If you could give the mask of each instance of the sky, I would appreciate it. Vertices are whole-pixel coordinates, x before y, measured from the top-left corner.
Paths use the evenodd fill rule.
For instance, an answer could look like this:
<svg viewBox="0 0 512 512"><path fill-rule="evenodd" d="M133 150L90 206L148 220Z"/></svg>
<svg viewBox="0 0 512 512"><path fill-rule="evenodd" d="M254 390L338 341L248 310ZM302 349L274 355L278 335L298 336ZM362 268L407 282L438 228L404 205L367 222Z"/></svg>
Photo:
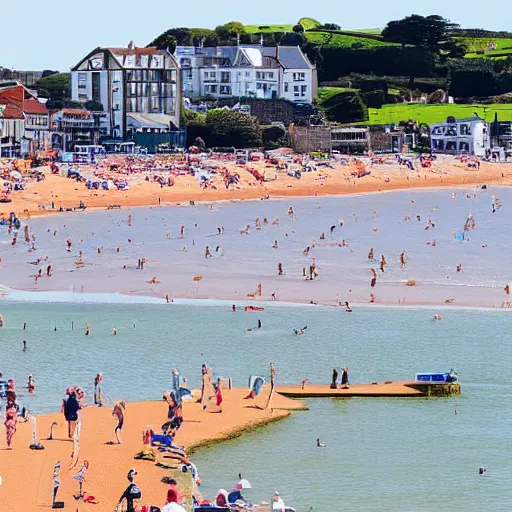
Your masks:
<svg viewBox="0 0 512 512"><path fill-rule="evenodd" d="M126 47L132 39L136 46L144 46L167 29L177 27L192 27L213 28L228 21L240 21L246 24L294 24L302 17L312 17L323 23L335 23L346 29L371 28L384 27L389 20L399 19L411 14L429 15L439 14L467 28L485 28L491 30L512 30L512 17L496 13L511 13L509 0L493 0L491 9L472 7L469 0L430 0L414 6L405 2L388 2L381 0L367 0L354 2L297 0L259 0L251 2L236 0L196 0L190 3L173 0L88 0L84 2L75 2L67 0L54 0L47 2L28 0L19 3L5 0L2 4L0 19L0 66L22 70L40 70L47 69L67 71L93 49L100 46Z"/></svg>

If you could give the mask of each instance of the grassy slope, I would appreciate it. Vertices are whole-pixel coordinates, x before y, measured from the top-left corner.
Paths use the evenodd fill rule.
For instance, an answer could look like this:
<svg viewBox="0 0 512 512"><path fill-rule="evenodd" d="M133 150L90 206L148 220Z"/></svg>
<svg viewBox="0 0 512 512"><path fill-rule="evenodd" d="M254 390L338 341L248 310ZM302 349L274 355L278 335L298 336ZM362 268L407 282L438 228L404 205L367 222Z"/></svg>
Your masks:
<svg viewBox="0 0 512 512"><path fill-rule="evenodd" d="M322 25L321 24L320 22L312 18L309 18L305 17L300 19L298 23L302 25L306 31L312 29L317 28Z"/></svg>
<svg viewBox="0 0 512 512"><path fill-rule="evenodd" d="M512 121L512 104L499 104L487 105L485 111L483 105L459 105L455 104L441 105L420 105L398 104L396 105L385 105L380 109L369 108L370 124L386 124L397 123L404 120L412 119L422 123L432 123L445 121L448 116L453 116L456 118L462 118L473 117L476 111L480 117L485 118L489 122L493 121L495 112L498 112L498 117L500 121Z"/></svg>
<svg viewBox="0 0 512 512"><path fill-rule="evenodd" d="M353 44L357 43L362 45L362 48L373 48L383 46L395 46L395 44L357 36L353 36L324 32L305 32L308 41L314 44L332 47L350 48Z"/></svg>
<svg viewBox="0 0 512 512"><path fill-rule="evenodd" d="M356 89L345 88L331 87L320 87L318 91L318 98L321 104L322 103L326 101L333 96L339 93L340 92L352 91L356 91Z"/></svg>
<svg viewBox="0 0 512 512"><path fill-rule="evenodd" d="M502 57L508 55L512 55L512 38L460 38L467 44L468 50L467 58L484 58ZM497 46L497 50L487 50L490 41L494 41ZM477 54L476 51L484 51L484 54Z"/></svg>
<svg viewBox="0 0 512 512"><path fill-rule="evenodd" d="M277 25L271 25L262 24L258 25L245 25L246 32L251 34L258 33L263 33L284 32L291 32L293 25L289 24ZM263 29L258 28L263 26L264 27L270 27Z"/></svg>

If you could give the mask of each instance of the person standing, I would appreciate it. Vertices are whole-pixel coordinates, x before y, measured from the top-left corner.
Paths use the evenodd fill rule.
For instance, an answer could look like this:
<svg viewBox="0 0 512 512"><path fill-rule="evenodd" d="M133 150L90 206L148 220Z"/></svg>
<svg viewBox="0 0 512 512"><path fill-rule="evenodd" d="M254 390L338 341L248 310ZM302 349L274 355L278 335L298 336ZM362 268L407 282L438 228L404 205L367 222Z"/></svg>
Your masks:
<svg viewBox="0 0 512 512"><path fill-rule="evenodd" d="M6 436L7 450L12 450L11 445L13 437L16 432L17 424L17 417L19 408L16 402L16 395L14 391L7 391L7 402L5 412L5 416L6 418L4 423L6 430Z"/></svg>
<svg viewBox="0 0 512 512"><path fill-rule="evenodd" d="M125 414L126 408L126 401L122 400L116 403L113 408L112 415L116 418L118 422L116 426L114 431L117 442L121 445L121 441L119 435L119 434L123 427L124 423Z"/></svg>
<svg viewBox="0 0 512 512"><path fill-rule="evenodd" d="M134 476L138 475L135 470L131 469L128 473L127 477L130 483L120 498L118 503L117 510L121 511L121 504L125 499L127 505L126 512L135 512L134 501L139 499L143 496L139 488L134 481Z"/></svg>
<svg viewBox="0 0 512 512"><path fill-rule="evenodd" d="M348 375L348 367L345 367L342 369L341 384L342 389L347 389L349 388Z"/></svg>
<svg viewBox="0 0 512 512"><path fill-rule="evenodd" d="M330 387L330 389L337 389L337 386L338 372L335 367L334 369L333 367L332 377L332 381Z"/></svg>
<svg viewBox="0 0 512 512"><path fill-rule="evenodd" d="M68 424L68 436L71 440L73 437L78 419L78 413L81 407L74 389L69 390L69 395L67 399L64 403L64 416Z"/></svg>
<svg viewBox="0 0 512 512"><path fill-rule="evenodd" d="M99 406L100 408L103 404L102 393L101 387L101 383L103 379L102 373L98 373L95 378L94 381L94 404Z"/></svg>

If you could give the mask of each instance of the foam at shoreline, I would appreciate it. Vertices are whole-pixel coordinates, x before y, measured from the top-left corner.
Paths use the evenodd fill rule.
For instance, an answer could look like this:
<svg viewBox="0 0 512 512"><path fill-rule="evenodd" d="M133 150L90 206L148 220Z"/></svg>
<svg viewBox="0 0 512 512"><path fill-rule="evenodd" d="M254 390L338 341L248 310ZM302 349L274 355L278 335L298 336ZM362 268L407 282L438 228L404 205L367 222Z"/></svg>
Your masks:
<svg viewBox="0 0 512 512"><path fill-rule="evenodd" d="M92 293L65 291L43 291L39 292L19 290L0 285L0 301L7 303L30 303L51 304L55 303L74 304L150 304L170 307L174 305L208 307L214 308L223 307L231 308L234 303L238 309L247 305L272 309L309 308L343 309L345 306L335 306L331 304L312 304L299 302L252 300L242 301L238 298L234 300L206 298L173 298L170 304L158 297L122 294L117 292L107 293ZM384 303L376 304L352 302L350 307L359 309L398 310L424 310L436 312L438 309L459 311L508 312L512 312L512 308L487 307L483 306L461 306L450 304L444 304L437 306L426 304L388 304Z"/></svg>

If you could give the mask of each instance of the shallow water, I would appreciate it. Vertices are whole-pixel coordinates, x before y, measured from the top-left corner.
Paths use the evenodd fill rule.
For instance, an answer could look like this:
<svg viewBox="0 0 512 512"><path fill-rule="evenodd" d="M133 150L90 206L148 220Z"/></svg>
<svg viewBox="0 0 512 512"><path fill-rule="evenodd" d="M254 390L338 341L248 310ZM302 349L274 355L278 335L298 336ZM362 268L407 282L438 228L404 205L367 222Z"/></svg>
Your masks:
<svg viewBox="0 0 512 512"><path fill-rule="evenodd" d="M350 381L359 382L412 379L416 372L458 369L462 385L462 396L445 399L375 399L309 400L310 410L258 430L239 439L201 450L193 456L202 477L203 490L211 496L221 487L230 488L240 471L255 487L246 494L253 499L270 499L275 489L299 511L348 509L380 511L425 511L443 507L454 511L511 510L512 504L510 451L512 443L512 356L509 345L512 315L496 312L445 310L442 322L434 322L430 310L355 309L350 315L339 309L318 307L284 308L273 304L260 314L229 311L228 307L128 304L32 304L0 302L5 325L0 331L0 371L21 385L30 371L35 376L37 397L22 397L22 404L37 412L57 411L65 388L71 384L80 385L90 393L95 373L104 371L104 388L110 398L157 399L169 385L170 369L178 366L193 387L199 385L200 363L208 361L217 376L232 376L235 386L245 386L250 373L266 375L269 361L276 362L278 384L295 384L308 377L312 382L329 382L332 367L349 366ZM308 324L306 336L296 337L292 329ZM258 317L262 320L262 330L246 334L246 328L256 325ZM316 437L329 445L325 449L315 448ZM478 467L487 466L488 476L479 477ZM85 321L91 325L91 336L84 337ZM28 340L28 352L22 353L22 339ZM110 334L113 324L119 329L116 338ZM24 320L29 329L22 331Z"/></svg>
<svg viewBox="0 0 512 512"><path fill-rule="evenodd" d="M30 253L22 240L13 248L5 228L0 228L0 250L3 260L0 266L0 284L22 289L128 293L143 295L230 299L246 299L261 282L265 301L275 292L279 300L332 302L337 299L368 303L370 292L374 293L378 302L395 304L404 296L407 303L443 304L446 299L454 298L456 304L495 306L508 299L502 288L510 280L511 268L504 258L512 249L512 216L510 210L512 189L494 187L487 191L481 191L473 198L473 190L456 190L456 199L451 199L451 190L407 191L363 195L215 204L213 212L207 206L121 210L66 214L34 219L29 224L36 237L37 251ZM374 247L376 260L385 255L388 265L385 273L378 271L377 287L370 289L371 267L378 268L379 262L367 262L369 248ZM477 226L465 242L455 241L453 234L462 230L469 212L473 214ZM47 256L53 267L53 278L41 278L36 285L33 276L41 266L45 272L47 263L31 265L37 258ZM316 281L305 282L301 270L310 265L314 256L321 276ZM498 195L504 206L492 214L492 194ZM404 249L408 256L407 269L400 269L399 256ZM270 222L257 231L253 225L257 216ZM148 260L144 270L136 270L137 260L143 256ZM83 250L84 266L75 265L79 250ZM240 235L240 229L252 224L251 235ZM295 208L296 221L286 214L290 204ZM302 251L314 241L316 245L305 258ZM405 287L407 279L416 279L417 287ZM277 264L282 262L285 275L277 276ZM65 251L67 238L73 241L73 251ZM213 258L205 259L205 245L210 247ZM424 230L429 216L436 227ZM179 236L180 225L186 226L184 239ZM344 238L350 247L336 247ZM216 235L219 226L225 227L225 234ZM273 240L278 240L278 249L272 249ZM462 272L455 271L458 263L462 263ZM203 276L199 283L192 279L197 275ZM132 217L132 226L127 223L129 213ZM281 225L271 224L278 217ZM321 233L325 233L326 240L319 240ZM154 276L159 283L149 284ZM426 243L437 241L435 248ZM337 225L331 236L330 228Z"/></svg>

